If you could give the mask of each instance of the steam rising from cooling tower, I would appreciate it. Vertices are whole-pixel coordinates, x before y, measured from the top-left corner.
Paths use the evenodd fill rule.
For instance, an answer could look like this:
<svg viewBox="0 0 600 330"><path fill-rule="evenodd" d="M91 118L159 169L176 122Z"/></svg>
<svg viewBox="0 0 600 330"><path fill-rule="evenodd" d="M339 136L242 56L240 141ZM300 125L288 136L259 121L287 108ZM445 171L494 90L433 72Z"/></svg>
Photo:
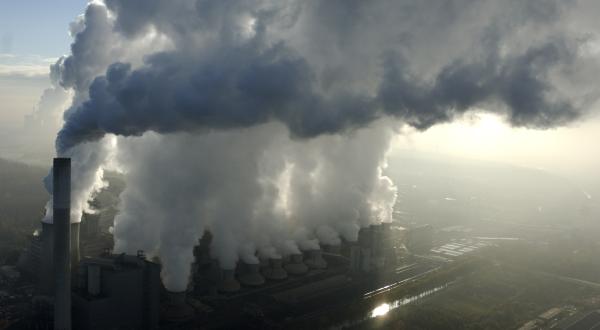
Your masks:
<svg viewBox="0 0 600 330"><path fill-rule="evenodd" d="M356 241L359 228L391 219L397 192L392 181L385 176L385 157L392 136L402 124L421 129L452 120L470 111L490 111L502 115L511 125L546 129L578 119L597 99L597 90L584 82L585 75L598 70L597 61L581 49L591 38L567 23L573 3L554 0L532 2L489 0L464 0L435 4L415 0L353 1L306 1L107 0L90 2L84 15L71 25L72 53L55 63L56 79L64 88L74 90L72 105L65 113L65 122L56 140L57 153L73 159L73 221L78 221L91 196L103 187L102 171L110 167L124 172L127 186L121 197L121 210L115 220L116 251L133 252L141 249L161 258L163 283L172 291L185 291L193 255L192 248L207 228L214 235L210 251L224 269L233 270L238 262L258 263L257 254L270 258L284 257L345 241Z"/></svg>

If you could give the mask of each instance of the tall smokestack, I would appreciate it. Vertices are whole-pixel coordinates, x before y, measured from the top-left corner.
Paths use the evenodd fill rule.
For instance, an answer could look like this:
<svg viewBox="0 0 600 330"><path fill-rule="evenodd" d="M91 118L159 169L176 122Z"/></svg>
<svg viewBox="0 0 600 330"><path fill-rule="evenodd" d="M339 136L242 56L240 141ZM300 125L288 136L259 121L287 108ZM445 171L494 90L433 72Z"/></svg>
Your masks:
<svg viewBox="0 0 600 330"><path fill-rule="evenodd" d="M54 329L58 330L71 329L71 271L70 267L71 261L71 226L70 222L71 182L71 158L55 158L53 164L53 215L54 237L55 298L54 317Z"/></svg>

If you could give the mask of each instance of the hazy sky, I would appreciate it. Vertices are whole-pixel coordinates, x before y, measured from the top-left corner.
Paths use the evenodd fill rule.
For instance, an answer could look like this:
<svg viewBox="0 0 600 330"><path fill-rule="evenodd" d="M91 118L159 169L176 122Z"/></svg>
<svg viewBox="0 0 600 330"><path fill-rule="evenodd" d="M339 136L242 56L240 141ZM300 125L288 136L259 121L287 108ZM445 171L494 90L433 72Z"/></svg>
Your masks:
<svg viewBox="0 0 600 330"><path fill-rule="evenodd" d="M523 129L514 129L502 123L500 118L492 115L473 115L459 122L436 126L423 133L408 129L395 140L394 150L413 150L504 162L542 168L563 173L578 172L596 175L600 174L600 149L596 145L600 138L600 121L594 117L559 128L538 131ZM71 38L68 33L69 23L85 9L86 0L21 0L17 1L1 0L0 5L0 129L7 131L19 129L23 126L23 117L34 109L42 92L49 84L48 76L49 67L58 57L69 52ZM587 26L594 25L594 13L579 11L578 23Z"/></svg>
<svg viewBox="0 0 600 330"><path fill-rule="evenodd" d="M521 128L511 128L494 115L484 114L477 117L480 119L468 119L458 122L436 126L425 132L416 132L409 130L403 135L397 136L395 146L396 150L410 150L499 162L542 169L558 173L581 181L587 176L592 176L588 178L597 182L600 175L600 149L597 145L600 138L600 121L596 119L576 123L563 127L545 130L533 130Z"/></svg>
<svg viewBox="0 0 600 330"><path fill-rule="evenodd" d="M36 0L21 0L17 1L3 0L0 3L0 52L5 54L30 55L38 56L42 58L57 57L67 53L69 49L70 39L68 32L69 23L78 15L82 13L87 2L83 0L56 0L52 1Z"/></svg>
<svg viewBox="0 0 600 330"><path fill-rule="evenodd" d="M33 110L44 88L48 87L49 82L48 78L49 66L59 57L68 53L71 40L69 33L69 24L75 17L83 12L87 1L83 0L58 0L54 1L34 0L13 1L7 0L1 0L0 6L0 129L7 129L20 128L23 124L23 116Z"/></svg>

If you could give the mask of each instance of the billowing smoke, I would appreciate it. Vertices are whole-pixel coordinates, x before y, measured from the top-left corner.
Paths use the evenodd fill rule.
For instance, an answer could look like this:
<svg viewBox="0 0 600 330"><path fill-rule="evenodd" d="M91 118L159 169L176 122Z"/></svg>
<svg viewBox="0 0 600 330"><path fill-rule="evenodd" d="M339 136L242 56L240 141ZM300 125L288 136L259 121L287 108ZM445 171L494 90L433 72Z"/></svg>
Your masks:
<svg viewBox="0 0 600 330"><path fill-rule="evenodd" d="M214 235L211 252L223 268L233 269L239 260L249 263L258 263L257 252L265 256L283 256L303 250L318 249L320 244L339 244L341 237L355 241L359 227L383 221L391 222L391 210L395 200L395 189L388 179L380 174L391 130L381 123L372 128L364 129L351 136L322 136L309 141L291 140L284 126L273 123L232 131L217 131L204 134L183 133L164 135L148 133L139 138L128 138L119 140L117 162L125 165L126 188L121 196L121 211L115 220L116 250L133 253L140 248L152 255L158 255L165 264L163 278L168 288L185 289L190 265L193 259L192 249L206 228Z"/></svg>
<svg viewBox="0 0 600 330"><path fill-rule="evenodd" d="M89 100L72 108L57 141L57 149L62 152L83 141L97 140L108 133L127 136L138 136L150 130L162 133L245 127L276 120L285 124L294 136L309 137L361 127L384 115L391 115L421 129L450 120L476 106L504 113L511 123L519 126L548 127L576 119L581 111L569 96L561 94L551 80L551 71L576 61L578 45L562 33L523 44L518 38L519 29L545 27L559 15L560 5L553 1L541 1L540 6L548 6L549 17L522 18L516 10L530 10L534 15L537 8L514 1L509 11L492 1L456 1L454 5L435 6L409 1L384 1L372 6L356 1L293 3L261 1L177 1L168 5L153 1L133 5L114 0L106 2L117 18L111 33L125 39L138 38L149 33L161 33L174 44L173 49L151 53L137 69L115 56L105 75L96 77L89 88ZM435 72L419 72L411 60L415 26L398 23L406 14L407 9L415 12L417 17L428 14L441 20L435 24L448 24L447 38L463 32L468 42L461 42L473 55L459 53L439 65ZM490 11L490 22L473 32L461 30L475 9ZM65 70L79 58L75 54L64 60ZM440 47L430 46L433 51L444 51ZM447 22L449 16L456 15L455 21ZM348 70L363 73L359 78ZM325 46L333 50L311 49ZM139 7L152 8L140 13ZM70 80L84 80L76 76ZM511 14L517 17L503 18Z"/></svg>
<svg viewBox="0 0 600 330"><path fill-rule="evenodd" d="M579 119L598 93L579 82L582 72L597 64L580 49L594 38L574 28L567 20L576 3L553 0L522 1L514 0L458 0L432 3L415 0L353 1L313 1L105 0L92 2L71 28L74 39L71 55L61 58L56 65L62 87L75 91L72 105L65 113L65 122L56 140L57 154L72 156L76 186L73 190L76 214L85 208L88 199L102 186L102 169L114 163L125 173L127 187L121 196L121 210L115 221L116 250L132 252L141 248L162 259L164 285L173 290L185 289L194 245L206 228L214 235L211 251L222 267L232 269L240 259L250 263L258 262L257 256L279 256L355 238L360 227L391 220L396 194L395 186L385 175L385 156L396 125L408 125L421 129L452 120L469 111L490 111L502 115L511 125L545 129Z"/></svg>
<svg viewBox="0 0 600 330"><path fill-rule="evenodd" d="M71 46L71 54L60 58L51 68L50 76L53 87L45 91L40 101L40 107L39 116L46 118L52 118L55 114L56 108L45 106L48 102L48 96L70 94L71 98L70 102L71 106L65 113L65 117L70 110L78 107L89 98L89 89L94 78L102 74L116 57L135 63L140 63L144 54L162 47L167 47L167 42L159 36L148 36L127 45L123 44L124 40L112 33L114 22L105 6L100 3L90 3L87 7L85 13L77 18L71 25L69 31L74 40ZM107 185L103 180L103 169L110 166L113 153L114 138L97 139L60 152L57 150L57 155L72 158L72 203L71 222L79 222L83 211L93 212L88 205L88 201L101 189ZM46 222L52 222L52 199L46 204L46 215L42 221ZM44 180L47 191L52 193L52 172Z"/></svg>
<svg viewBox="0 0 600 330"><path fill-rule="evenodd" d="M95 193L108 185L103 179L104 167L111 158L112 148L114 142L114 138L107 138L100 141L91 142L78 145L64 153L63 156L73 158L72 167L71 200L71 222L79 222L84 211L91 213L96 212L88 204L89 200L94 197ZM52 217L53 205L52 198L46 205L46 214L43 220L45 222L52 223ZM43 181L48 192L52 192L52 168L50 173Z"/></svg>

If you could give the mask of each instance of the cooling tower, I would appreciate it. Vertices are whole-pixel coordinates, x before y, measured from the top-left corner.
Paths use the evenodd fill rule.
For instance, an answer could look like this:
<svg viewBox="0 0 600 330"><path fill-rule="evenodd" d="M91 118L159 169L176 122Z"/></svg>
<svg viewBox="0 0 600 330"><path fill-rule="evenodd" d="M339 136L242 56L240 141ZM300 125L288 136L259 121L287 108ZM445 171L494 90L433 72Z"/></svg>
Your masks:
<svg viewBox="0 0 600 330"><path fill-rule="evenodd" d="M47 295L53 295L55 294L54 253L54 224L42 222L42 229L40 237L41 244L41 248L38 273L38 288L41 293ZM80 260L79 239L79 223L72 223L70 227L71 228L70 239L70 259L71 277L72 279L77 278L78 265Z"/></svg>
<svg viewBox="0 0 600 330"><path fill-rule="evenodd" d="M54 257L55 291L54 329L71 329L71 250L70 196L71 192L71 162L70 158L55 158L53 164L53 216L54 238Z"/></svg>
<svg viewBox="0 0 600 330"><path fill-rule="evenodd" d="M381 224L381 228L382 234L384 239L389 239L389 237L391 233L391 222L382 222Z"/></svg>
<svg viewBox="0 0 600 330"><path fill-rule="evenodd" d="M352 272L357 272L361 270L361 248L357 245L352 243L349 247L350 268Z"/></svg>
<svg viewBox="0 0 600 330"><path fill-rule="evenodd" d="M369 248L361 248L361 270L366 273L370 272L371 271L372 261L372 250Z"/></svg>
<svg viewBox="0 0 600 330"><path fill-rule="evenodd" d="M227 293L237 292L240 288L240 284L235 278L235 270L233 269L221 269L221 281L219 285L219 291Z"/></svg>
<svg viewBox="0 0 600 330"><path fill-rule="evenodd" d="M270 258L265 258L261 257L259 258L260 268L262 269L266 268L270 266Z"/></svg>
<svg viewBox="0 0 600 330"><path fill-rule="evenodd" d="M264 277L260 274L259 270L260 266L258 263L254 264L242 263L241 266L242 274L238 277L241 284L245 286L254 287L262 285L266 282L265 281Z"/></svg>
<svg viewBox="0 0 600 330"><path fill-rule="evenodd" d="M383 246L384 236L384 228L382 224L378 224L380 225L372 225L370 226L372 234L372 247L374 250L374 254L377 255L381 254Z"/></svg>
<svg viewBox="0 0 600 330"><path fill-rule="evenodd" d="M87 266L87 293L92 296L98 296L101 292L101 269L100 265L95 264L91 264Z"/></svg>
<svg viewBox="0 0 600 330"><path fill-rule="evenodd" d="M307 258L305 259L305 263L309 268L314 269L323 269L327 268L327 262L323 259L321 250L311 250L307 251Z"/></svg>
<svg viewBox="0 0 600 330"><path fill-rule="evenodd" d="M291 275L302 275L308 272L308 267L304 263L302 254L292 254L290 257L290 261L286 264L285 264L284 268L287 273Z"/></svg>
<svg viewBox="0 0 600 330"><path fill-rule="evenodd" d="M38 288L41 293L49 296L54 294L54 228L53 224L42 222L42 231L40 237L41 244L39 264L38 275Z"/></svg>
<svg viewBox="0 0 600 330"><path fill-rule="evenodd" d="M365 228L361 228L359 232L358 239L358 243L361 247L366 248L372 248L373 242L373 231L371 227L367 227Z"/></svg>
<svg viewBox="0 0 600 330"><path fill-rule="evenodd" d="M342 248L341 244L327 244L322 247L325 252L333 254L340 255L342 250Z"/></svg>
<svg viewBox="0 0 600 330"><path fill-rule="evenodd" d="M283 280L287 278L287 272L283 269L282 264L282 258L270 258L268 261L268 266L263 269L263 273L264 277L270 280Z"/></svg>

